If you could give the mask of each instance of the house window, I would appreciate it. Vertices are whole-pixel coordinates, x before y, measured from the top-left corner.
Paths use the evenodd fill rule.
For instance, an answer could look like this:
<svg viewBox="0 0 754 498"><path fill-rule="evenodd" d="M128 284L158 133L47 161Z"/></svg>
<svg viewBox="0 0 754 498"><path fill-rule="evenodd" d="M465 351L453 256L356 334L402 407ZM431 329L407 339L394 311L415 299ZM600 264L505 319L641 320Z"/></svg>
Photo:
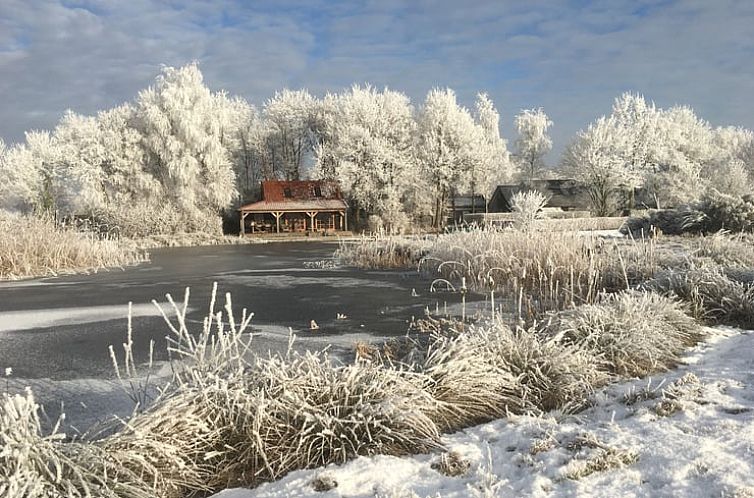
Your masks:
<svg viewBox="0 0 754 498"><path fill-rule="evenodd" d="M322 193L321 188L318 184L314 188L314 193L315 197L322 197Z"/></svg>
<svg viewBox="0 0 754 498"><path fill-rule="evenodd" d="M286 198L290 198L292 197L292 193L290 188L289 187L285 187L284 190L284 197Z"/></svg>

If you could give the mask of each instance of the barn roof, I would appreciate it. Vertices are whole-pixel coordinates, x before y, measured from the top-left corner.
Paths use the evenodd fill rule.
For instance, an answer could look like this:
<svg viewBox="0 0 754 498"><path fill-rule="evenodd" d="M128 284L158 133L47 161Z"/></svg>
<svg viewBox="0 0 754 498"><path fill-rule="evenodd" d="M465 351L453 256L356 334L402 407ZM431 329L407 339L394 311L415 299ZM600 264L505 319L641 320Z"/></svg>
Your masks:
<svg viewBox="0 0 754 498"><path fill-rule="evenodd" d="M282 211L294 212L317 211L342 211L348 209L347 203L343 200L337 184L333 182L316 180L298 181L263 181L261 184L262 200L241 206L238 211L247 212L263 212Z"/></svg>

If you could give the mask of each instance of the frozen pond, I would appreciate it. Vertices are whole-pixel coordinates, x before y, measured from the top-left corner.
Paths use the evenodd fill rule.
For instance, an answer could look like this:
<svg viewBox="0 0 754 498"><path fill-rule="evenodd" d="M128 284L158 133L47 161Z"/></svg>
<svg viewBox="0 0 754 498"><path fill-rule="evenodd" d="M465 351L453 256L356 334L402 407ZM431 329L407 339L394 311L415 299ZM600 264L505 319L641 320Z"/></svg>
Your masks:
<svg viewBox="0 0 754 498"><path fill-rule="evenodd" d="M11 389L20 389L29 384L47 407L64 400L69 417L101 415L112 400L112 369L108 353L111 344L118 348L125 341L127 302L133 302L135 355L138 361L146 358L150 339L155 339L157 352L162 352L168 331L151 300L164 303L167 292L180 302L186 286L191 288L189 319L199 331L208 305L213 281L218 283L220 293L231 292L236 313L245 308L254 313L255 349L260 353L285 350L290 326L299 337L298 348L329 349L346 360L352 356L354 342L404 335L412 316L421 317L425 308L458 301L457 295L429 294L430 282L413 272L389 271L365 271L348 268L322 268L322 262L330 259L337 246L331 242L275 243L254 245L159 249L151 252L151 262L140 266L85 275L0 283L0 372L10 366L13 370ZM320 327L318 331L309 331L310 320L315 320ZM345 320L336 320L338 313L348 316Z"/></svg>

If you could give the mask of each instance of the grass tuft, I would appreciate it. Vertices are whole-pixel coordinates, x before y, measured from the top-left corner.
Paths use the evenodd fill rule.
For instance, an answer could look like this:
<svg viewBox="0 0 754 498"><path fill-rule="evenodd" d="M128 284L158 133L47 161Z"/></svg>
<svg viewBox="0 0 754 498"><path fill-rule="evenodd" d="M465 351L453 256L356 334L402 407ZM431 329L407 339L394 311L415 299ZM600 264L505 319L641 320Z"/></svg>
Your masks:
<svg viewBox="0 0 754 498"><path fill-rule="evenodd" d="M652 293L632 292L623 292L616 294L606 295L596 304L586 305L561 313L548 327L550 334L567 344L574 344L592 351L603 368L620 376L639 377L658 371L668 370L678 364L683 351L703 338L702 328L686 313L685 307L677 300Z"/></svg>

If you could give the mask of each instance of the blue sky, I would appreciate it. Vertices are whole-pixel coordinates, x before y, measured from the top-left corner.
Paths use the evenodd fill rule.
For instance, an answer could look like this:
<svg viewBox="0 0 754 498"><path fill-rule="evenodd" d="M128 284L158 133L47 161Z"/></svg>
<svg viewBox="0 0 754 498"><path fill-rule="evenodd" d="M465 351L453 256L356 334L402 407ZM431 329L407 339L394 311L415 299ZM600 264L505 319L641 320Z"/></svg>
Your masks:
<svg viewBox="0 0 754 498"><path fill-rule="evenodd" d="M454 87L463 103L471 106L477 91L489 92L500 112L504 136L512 141L512 118L520 109L542 106L555 122L553 136L558 152L577 131L596 117L609 111L613 97L627 90L641 92L661 106L686 103L715 125L732 124L754 128L754 2L747 0L617 0L597 1L377 0L371 1L281 0L239 1L115 0L0 0L0 136L7 142L22 140L24 130L52 128L66 108L86 114L132 99L139 90L149 85L162 65L179 65L198 60L208 86L244 96L259 107L276 89L304 87L317 94L365 82L405 91L418 106L429 89L435 86Z"/></svg>

